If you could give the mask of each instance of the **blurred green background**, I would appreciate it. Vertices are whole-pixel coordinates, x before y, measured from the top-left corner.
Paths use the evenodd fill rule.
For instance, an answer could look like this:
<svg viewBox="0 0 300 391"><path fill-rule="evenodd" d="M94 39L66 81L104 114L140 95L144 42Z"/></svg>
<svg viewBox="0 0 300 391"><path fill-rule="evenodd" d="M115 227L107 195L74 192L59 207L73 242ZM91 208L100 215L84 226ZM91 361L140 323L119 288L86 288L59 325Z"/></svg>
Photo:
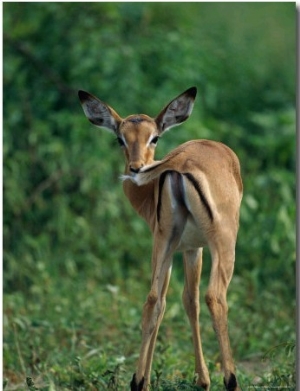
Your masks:
<svg viewBox="0 0 300 391"><path fill-rule="evenodd" d="M82 112L76 90L85 89L108 103L122 116L142 112L154 117L172 98L192 86L198 86L198 95L192 116L185 124L165 134L157 147L157 158L161 158L175 146L194 138L207 138L224 142L236 152L241 161L244 191L236 256L235 276L229 291L231 338L237 363L247 363L239 368L248 385L257 377L259 385L286 378L293 383L293 345L295 338L294 316L295 300L295 53L296 13L295 3L3 3L4 75L3 139L4 179L4 378L7 389L23 382L26 376L33 376L41 382L39 389L77 389L82 382L82 389L123 388L132 375L140 338L139 325L141 311L150 281L151 235L145 223L134 212L123 194L119 177L123 170L123 156L111 134L90 125ZM171 342L159 350L157 361L165 378L184 375L175 372L182 368L180 351L185 349L185 340L172 343L186 334L190 348L185 371L192 377L193 361L188 325L180 301L183 277L180 257L176 256L166 318L172 320L162 328ZM206 341L211 370L218 371L219 359L208 314L203 307L208 340ZM277 345L283 347L265 372L257 374L249 362L261 368L260 359ZM209 255L206 251L203 274L203 290L206 286L210 267ZM157 390L161 385L158 367L155 371ZM121 353L124 358L124 374L117 359ZM106 367L114 374L115 382L104 372ZM83 346L79 334L90 341ZM180 331L179 337L173 329L176 322ZM81 361L81 373L78 369L78 356ZM129 333L124 343L124 329ZM117 327L114 331L108 319ZM61 349L57 351L57 338Z"/></svg>

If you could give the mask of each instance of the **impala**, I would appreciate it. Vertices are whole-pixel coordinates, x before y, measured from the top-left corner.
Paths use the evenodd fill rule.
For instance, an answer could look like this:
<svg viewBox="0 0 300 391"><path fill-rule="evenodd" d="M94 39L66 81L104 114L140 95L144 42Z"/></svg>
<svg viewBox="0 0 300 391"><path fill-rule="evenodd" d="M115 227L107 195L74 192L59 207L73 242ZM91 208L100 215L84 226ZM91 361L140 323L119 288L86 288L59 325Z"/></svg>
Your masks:
<svg viewBox="0 0 300 391"><path fill-rule="evenodd" d="M131 390L146 390L150 388L150 378L153 355L158 332L166 306L166 296L171 273L173 253L177 251L183 252L185 279L183 294L183 303L191 326L195 356L196 384L206 390L210 390L210 378L202 351L199 321L200 306L199 301L199 288L202 265L202 251L204 246L208 246L212 262L209 284L205 297L212 319L214 329L219 343L225 386L227 390L239 390L228 334L227 317L228 308L226 297L228 287L233 273L235 258L235 248L239 222L239 212L242 195L242 184L239 161L234 152L222 143L205 140L195 140L184 143L172 151L161 161L154 161L155 148L160 136L169 129L185 121L192 112L197 89L193 86L174 99L154 118L142 114L129 116L123 119L109 106L87 92L79 91L79 96L85 115L94 125L105 128L115 135L125 155L125 174L123 178L123 189L132 206L147 222L153 235L151 288L143 308L142 321L142 339L139 358L136 370L131 382Z"/></svg>

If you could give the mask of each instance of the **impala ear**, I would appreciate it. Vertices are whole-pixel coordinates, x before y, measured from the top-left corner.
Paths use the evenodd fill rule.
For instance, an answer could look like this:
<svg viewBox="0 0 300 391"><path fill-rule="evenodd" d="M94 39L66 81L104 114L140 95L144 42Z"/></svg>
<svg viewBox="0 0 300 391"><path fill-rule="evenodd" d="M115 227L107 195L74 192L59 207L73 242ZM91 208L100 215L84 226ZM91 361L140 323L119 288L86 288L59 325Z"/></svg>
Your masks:
<svg viewBox="0 0 300 391"><path fill-rule="evenodd" d="M78 94L83 110L86 116L90 122L97 126L102 127L116 134L122 119L111 107L106 104L87 92L79 90Z"/></svg>
<svg viewBox="0 0 300 391"><path fill-rule="evenodd" d="M197 87L191 87L183 93L171 101L160 113L155 119L158 128L161 133L169 129L174 126L176 126L185 121L190 115L193 109L195 99L197 92Z"/></svg>

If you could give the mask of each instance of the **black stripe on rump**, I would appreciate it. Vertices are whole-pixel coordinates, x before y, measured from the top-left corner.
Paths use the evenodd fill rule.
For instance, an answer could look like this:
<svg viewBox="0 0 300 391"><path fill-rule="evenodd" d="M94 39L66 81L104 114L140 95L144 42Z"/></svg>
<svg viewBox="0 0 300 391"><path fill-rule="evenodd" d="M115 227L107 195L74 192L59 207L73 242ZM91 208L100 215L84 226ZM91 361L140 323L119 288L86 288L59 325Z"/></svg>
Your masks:
<svg viewBox="0 0 300 391"><path fill-rule="evenodd" d="M185 205L184 201L182 177L181 174L176 171L171 170L167 170L160 175L159 182L158 202L157 205L157 220L159 223L161 215L162 199L162 191L165 181L167 175L171 175L172 191L176 199L179 206L183 206Z"/></svg>
<svg viewBox="0 0 300 391"><path fill-rule="evenodd" d="M193 175L189 173L184 173L183 175L189 180L194 187L198 194L203 205L204 205L207 212L211 221L213 221L213 214L209 204L200 186L200 185Z"/></svg>
<svg viewBox="0 0 300 391"><path fill-rule="evenodd" d="M158 195L157 212L157 220L159 223L160 219L161 210L162 202L162 190L165 180L166 176L172 171L165 171L160 175L159 182L159 191Z"/></svg>

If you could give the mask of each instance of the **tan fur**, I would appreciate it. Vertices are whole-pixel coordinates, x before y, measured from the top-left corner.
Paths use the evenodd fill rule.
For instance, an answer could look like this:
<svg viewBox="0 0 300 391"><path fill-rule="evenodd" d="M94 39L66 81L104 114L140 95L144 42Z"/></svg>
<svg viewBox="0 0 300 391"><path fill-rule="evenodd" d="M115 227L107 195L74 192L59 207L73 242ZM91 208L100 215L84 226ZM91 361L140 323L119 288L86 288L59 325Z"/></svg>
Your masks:
<svg viewBox="0 0 300 391"><path fill-rule="evenodd" d="M195 355L195 371L197 375L197 384L208 391L210 387L210 381L201 346L200 328L198 320L200 310L199 301L199 287L202 265L202 248L208 245L212 259L212 266L209 286L205 296L212 318L213 324L220 347L225 385L228 390L239 390L235 376L235 369L230 347L227 326L227 309L226 294L233 272L235 257L235 249L239 220L239 210L242 197L242 183L238 158L231 149L221 143L207 140L193 140L181 145L169 153L163 160L156 162L154 158L156 138L166 130L186 120L191 113L197 89L191 88L170 102L154 120L146 115L133 115L123 119L111 108L88 93L80 92L79 95L85 112L90 121L115 133L122 145L125 157L125 173L123 185L124 192L133 207L148 223L153 235L152 264L152 279L151 288L143 309L142 322L142 341L136 373L131 383L131 390L147 390L149 386L153 354L158 331L166 306L166 295L171 274L172 258L175 251L182 251L184 256L185 284L183 294L183 303L191 325Z"/></svg>

